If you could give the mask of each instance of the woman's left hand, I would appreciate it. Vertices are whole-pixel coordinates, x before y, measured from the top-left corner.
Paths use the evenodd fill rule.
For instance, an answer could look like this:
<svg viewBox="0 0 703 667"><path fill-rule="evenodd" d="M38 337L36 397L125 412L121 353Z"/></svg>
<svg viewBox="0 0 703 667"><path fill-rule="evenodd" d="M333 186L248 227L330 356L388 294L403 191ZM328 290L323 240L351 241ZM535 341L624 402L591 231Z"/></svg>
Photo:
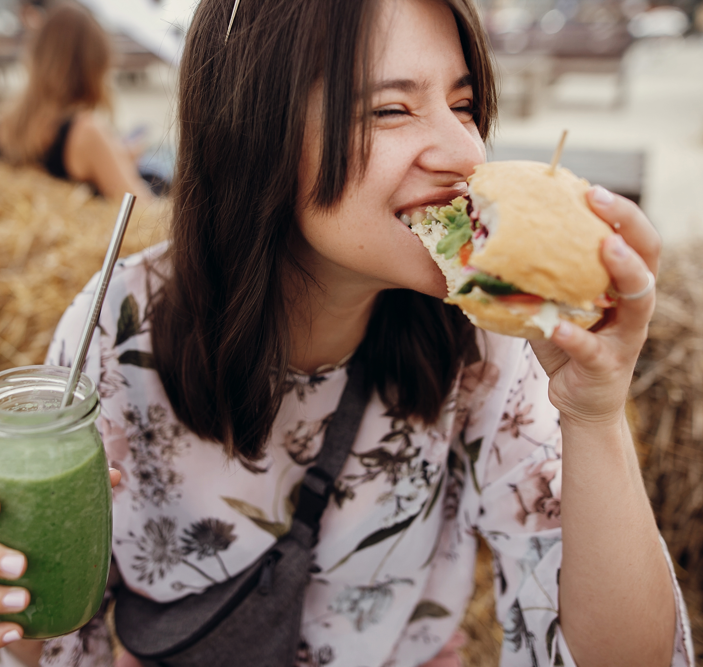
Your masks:
<svg viewBox="0 0 703 667"><path fill-rule="evenodd" d="M587 331L565 322L561 323L549 341L532 341L532 347L550 378L549 391L551 402L561 411L562 417L583 424L613 424L623 418L624 407L636 360L647 336L648 325L654 309L655 297L653 289L649 294L633 300L619 299L617 306L607 313L605 322L597 332ZM631 201L597 186L589 190L587 198L592 210L618 232L604 241L601 251L602 261L610 275L613 287L620 294L637 294L648 286L648 270L657 275L661 245L660 237L640 208Z"/></svg>

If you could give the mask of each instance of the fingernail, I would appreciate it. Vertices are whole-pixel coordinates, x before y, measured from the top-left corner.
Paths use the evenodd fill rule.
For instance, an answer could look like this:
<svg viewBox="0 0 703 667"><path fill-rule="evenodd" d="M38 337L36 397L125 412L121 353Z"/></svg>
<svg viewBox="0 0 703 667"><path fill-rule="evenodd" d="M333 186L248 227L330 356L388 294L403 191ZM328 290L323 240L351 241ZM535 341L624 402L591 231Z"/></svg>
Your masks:
<svg viewBox="0 0 703 667"><path fill-rule="evenodd" d="M2 600L3 606L8 610L22 610L26 607L27 601L25 592L21 590L12 590L4 596Z"/></svg>
<svg viewBox="0 0 703 667"><path fill-rule="evenodd" d="M17 578L22 574L25 564L23 556L18 554L8 554L0 559L0 570L7 578Z"/></svg>
<svg viewBox="0 0 703 667"><path fill-rule="evenodd" d="M628 249L624 241L623 237L618 234L614 234L609 248L611 253L618 258L623 259L628 256Z"/></svg>
<svg viewBox="0 0 703 667"><path fill-rule="evenodd" d="M564 321L560 321L559 325L555 331L555 336L561 339L567 339L571 335L573 330L573 326L568 322Z"/></svg>
<svg viewBox="0 0 703 667"><path fill-rule="evenodd" d="M16 630L14 629L9 631L3 636L2 640L4 644L8 644L17 641L21 639L21 634Z"/></svg>
<svg viewBox="0 0 703 667"><path fill-rule="evenodd" d="M606 206L611 204L614 200L614 195L608 190L599 185L598 185L593 188L593 192L592 197L593 201L602 206Z"/></svg>

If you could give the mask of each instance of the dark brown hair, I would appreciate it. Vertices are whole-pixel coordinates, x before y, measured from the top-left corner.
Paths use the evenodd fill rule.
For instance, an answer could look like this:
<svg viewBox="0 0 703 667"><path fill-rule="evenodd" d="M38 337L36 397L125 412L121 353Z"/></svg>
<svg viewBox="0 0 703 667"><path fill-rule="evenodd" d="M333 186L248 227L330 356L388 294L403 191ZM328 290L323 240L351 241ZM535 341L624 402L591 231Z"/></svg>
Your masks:
<svg viewBox="0 0 703 667"><path fill-rule="evenodd" d="M153 314L152 337L156 366L177 416L199 436L223 443L228 454L252 461L260 457L285 390L290 346L283 282L293 269L308 279L288 248L295 227L294 206L309 89L323 77L323 151L315 203L328 207L339 200L349 176L355 113L365 85L353 72L368 72L367 45L378 0L242 0L227 45L223 42L234 0L201 0L189 32L180 74L180 139L175 188L171 254L171 274L158 295ZM428 424L436 421L461 360L477 358L473 329L458 309L445 306L440 300L405 289L380 293L359 354L375 387L393 414L402 417L416 416ZM455 14L469 68L473 76L477 127L485 139L490 133L496 110L496 96L487 45L475 7L467 0L446 0Z"/></svg>
<svg viewBox="0 0 703 667"><path fill-rule="evenodd" d="M42 27L33 38L30 48L28 62L29 76L27 86L12 108L3 119L1 141L4 157L15 164L31 163L41 158L51 142L61 121L79 109L110 108L111 102L106 76L110 62L109 42L105 32L87 10L72 4L59 4L50 10Z"/></svg>

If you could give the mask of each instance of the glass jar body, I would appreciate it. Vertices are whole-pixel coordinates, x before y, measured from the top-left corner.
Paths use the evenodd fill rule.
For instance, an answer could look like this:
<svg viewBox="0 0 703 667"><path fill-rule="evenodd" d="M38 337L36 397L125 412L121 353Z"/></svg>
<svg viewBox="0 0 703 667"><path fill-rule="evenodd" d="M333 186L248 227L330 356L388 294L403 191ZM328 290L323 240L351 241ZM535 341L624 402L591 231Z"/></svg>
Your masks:
<svg viewBox="0 0 703 667"><path fill-rule="evenodd" d="M25 638L43 639L74 631L89 621L100 607L108 575L111 553L111 491L107 461L95 423L100 408L95 384L85 375L81 376L72 406L60 409L61 398L68 379L68 369L44 366L35 366L0 372L0 543L23 552L28 560L27 570L22 579L0 583L28 588L31 598L28 608L21 613L0 615L0 620L18 622L24 629Z"/></svg>

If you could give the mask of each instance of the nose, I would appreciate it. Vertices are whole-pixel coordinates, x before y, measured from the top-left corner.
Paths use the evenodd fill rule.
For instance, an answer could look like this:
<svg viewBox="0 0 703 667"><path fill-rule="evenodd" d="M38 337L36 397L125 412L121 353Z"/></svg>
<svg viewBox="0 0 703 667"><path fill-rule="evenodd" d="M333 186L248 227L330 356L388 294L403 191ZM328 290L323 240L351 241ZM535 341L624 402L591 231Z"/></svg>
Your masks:
<svg viewBox="0 0 703 667"><path fill-rule="evenodd" d="M430 129L425 135L427 143L419 155L417 161L418 166L429 172L458 180L463 180L472 174L475 166L486 161L486 154L485 145L474 123L468 123L462 122L455 112L448 106L437 110L433 116Z"/></svg>

